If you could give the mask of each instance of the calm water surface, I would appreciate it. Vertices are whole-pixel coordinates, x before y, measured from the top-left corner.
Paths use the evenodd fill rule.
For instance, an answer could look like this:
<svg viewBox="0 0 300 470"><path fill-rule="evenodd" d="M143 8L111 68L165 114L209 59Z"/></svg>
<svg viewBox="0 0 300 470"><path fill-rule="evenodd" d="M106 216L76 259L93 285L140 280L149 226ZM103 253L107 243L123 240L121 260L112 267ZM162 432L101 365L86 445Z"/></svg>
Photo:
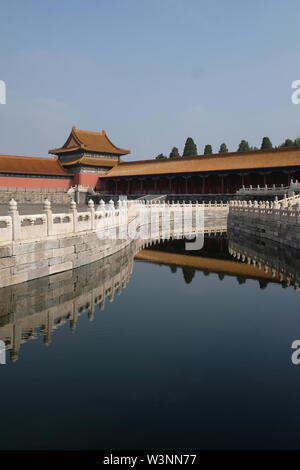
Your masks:
<svg viewBox="0 0 300 470"><path fill-rule="evenodd" d="M0 449L103 449L158 448L162 449L271 448L300 448L300 366L291 364L292 341L300 337L299 292L263 277L263 271L256 269L255 277L235 274L243 264L228 254L226 240L205 243L205 249L196 256L190 253L185 258L182 243L176 242L153 247L146 257L155 261L161 254L163 265L136 260L127 287L101 310L97 304L93 322L84 311L78 318L76 329L67 322L56 329L47 348L42 335L21 345L18 360L14 363L7 357L7 364L0 366L1 426ZM16 327L12 314L3 308L0 332L11 322ZM19 317L30 317L31 311L27 304L19 299ZM179 257L185 265L193 258L203 269L179 265Z"/></svg>

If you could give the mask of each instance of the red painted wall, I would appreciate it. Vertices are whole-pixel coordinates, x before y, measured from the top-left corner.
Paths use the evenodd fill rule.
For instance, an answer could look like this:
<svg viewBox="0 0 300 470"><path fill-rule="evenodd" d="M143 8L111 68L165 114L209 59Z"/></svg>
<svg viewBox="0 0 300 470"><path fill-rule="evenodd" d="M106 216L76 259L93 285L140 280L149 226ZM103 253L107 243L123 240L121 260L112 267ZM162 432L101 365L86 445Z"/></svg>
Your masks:
<svg viewBox="0 0 300 470"><path fill-rule="evenodd" d="M93 189L95 188L98 182L99 178L99 174L89 173L79 173L74 175L74 179L73 180L72 185L78 185L89 186Z"/></svg>
<svg viewBox="0 0 300 470"><path fill-rule="evenodd" d="M0 176L0 186L11 187L37 188L52 188L69 189L73 183L73 179L71 178L62 179L48 178L42 178L20 177Z"/></svg>

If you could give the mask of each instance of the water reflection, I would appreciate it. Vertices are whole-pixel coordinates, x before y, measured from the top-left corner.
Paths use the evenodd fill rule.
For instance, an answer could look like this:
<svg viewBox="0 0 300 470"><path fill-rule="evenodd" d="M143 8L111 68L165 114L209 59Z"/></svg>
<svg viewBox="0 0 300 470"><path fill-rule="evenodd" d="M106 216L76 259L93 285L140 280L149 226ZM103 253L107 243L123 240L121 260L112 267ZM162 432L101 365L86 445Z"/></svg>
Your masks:
<svg viewBox="0 0 300 470"><path fill-rule="evenodd" d="M117 254L92 264L77 269L21 284L1 289L0 314L0 340L4 341L12 362L18 359L20 346L42 335L45 345L50 344L53 332L60 326L68 324L74 332L79 316L84 315L93 320L97 305L103 311L107 297L111 303L116 295L120 294L129 282L133 267L134 259L139 262L169 265L171 275L181 270L184 282L188 284L199 281L194 275L201 270L206 277L215 272L221 282L228 276L235 277L239 285L244 285L248 279L257 280L261 289L266 288L269 283L276 284L280 283L285 287L292 285L298 290L300 263L297 258L296 250L285 248L272 242L263 242L254 238L238 237L232 233L230 234L206 235L203 248L199 251L185 251L185 239L167 240L152 244L145 249L136 242Z"/></svg>
<svg viewBox="0 0 300 470"><path fill-rule="evenodd" d="M186 283L191 283L195 277L196 271L202 271L206 277L215 272L221 281L227 276L234 276L240 285L246 283L247 279L257 280L262 290L270 283L282 283L283 287L293 285L298 289L297 274L296 252L267 240L262 242L253 238L238 237L234 234L229 233L221 235L206 235L203 248L199 251L185 251L185 245L184 240L171 240L162 242L158 245L140 251L136 256L136 260L170 266L171 273L176 273L178 269L182 270L183 277Z"/></svg>
<svg viewBox="0 0 300 470"><path fill-rule="evenodd" d="M270 240L257 238L253 235L248 237L245 235L238 235L234 232L228 232L228 238L229 242L228 247L229 252L235 259L252 267L259 271L261 276L265 277L265 282L267 277L271 277L273 281L281 283L283 287L293 286L295 290L299 290L300 278L300 268L299 251L291 247L286 247ZM267 283L263 283L261 287L266 287Z"/></svg>
<svg viewBox="0 0 300 470"><path fill-rule="evenodd" d="M20 345L43 335L45 345L49 345L51 341L51 335L58 327L68 323L71 329L75 330L77 322L79 316L86 314L90 320L93 320L96 306L99 305L100 309L104 311L106 298L112 303L116 294L119 296L128 283L132 272L133 262L136 247L134 244L112 256L91 264L69 271L1 289L0 316L0 339L4 341L12 362L18 359Z"/></svg>

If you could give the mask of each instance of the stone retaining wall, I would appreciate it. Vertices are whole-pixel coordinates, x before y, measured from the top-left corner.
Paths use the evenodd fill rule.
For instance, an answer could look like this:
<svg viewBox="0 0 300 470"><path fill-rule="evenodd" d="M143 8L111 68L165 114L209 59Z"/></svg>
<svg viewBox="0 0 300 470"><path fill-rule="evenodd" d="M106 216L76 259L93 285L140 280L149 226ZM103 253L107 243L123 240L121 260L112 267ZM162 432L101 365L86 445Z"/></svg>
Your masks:
<svg viewBox="0 0 300 470"><path fill-rule="evenodd" d="M49 199L50 202L54 204L68 204L71 197L66 190L59 189L55 188L32 188L10 187L0 187L0 204L8 203L12 198L19 203L24 203L39 204L44 202L45 198Z"/></svg>
<svg viewBox="0 0 300 470"><path fill-rule="evenodd" d="M49 200L44 201L44 210L43 214L25 215L19 215L16 201L11 200L9 204L9 215L0 217L0 288L11 285L69 270L94 262L115 253L130 244L133 239L139 239L145 242L152 239L179 238L205 232L205 225L212 231L224 231L227 227L228 205L220 204L183 204L147 203L140 201L119 201L116 207L112 201L106 206L103 200L96 211L92 200L88 202L88 211L79 213L75 202L71 201L71 212L58 214L52 212Z"/></svg>
<svg viewBox="0 0 300 470"><path fill-rule="evenodd" d="M228 230L250 236L254 235L258 238L267 239L298 249L300 248L300 207L298 203L294 205L290 202L288 206L285 202L279 203L276 201L272 206L268 202L257 204L248 203L244 201L240 203L234 203L229 207L228 224Z"/></svg>
<svg viewBox="0 0 300 470"><path fill-rule="evenodd" d="M57 238L50 238L46 240L25 242L15 242L5 246L0 246L0 287L12 285L38 278L73 269L99 260L105 257L113 254L129 245L131 240L121 240L99 239L96 233L91 232L87 232L79 235L68 235Z"/></svg>

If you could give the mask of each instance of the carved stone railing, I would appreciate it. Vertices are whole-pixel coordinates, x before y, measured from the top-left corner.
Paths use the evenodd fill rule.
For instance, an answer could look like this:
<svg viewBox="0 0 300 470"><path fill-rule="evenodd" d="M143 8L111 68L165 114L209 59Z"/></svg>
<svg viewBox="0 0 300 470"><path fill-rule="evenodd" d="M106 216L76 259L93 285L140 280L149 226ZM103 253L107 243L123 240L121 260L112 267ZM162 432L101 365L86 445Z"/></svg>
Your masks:
<svg viewBox="0 0 300 470"><path fill-rule="evenodd" d="M261 220L268 219L268 220L272 219L275 221L287 222L296 224L300 224L300 197L296 196L290 198L286 198L280 201L276 198L274 202L264 201L256 202L258 201L230 201L229 214L244 214L251 218L259 216Z"/></svg>
<svg viewBox="0 0 300 470"><path fill-rule="evenodd" d="M99 209L95 210L94 203L91 199L88 204L88 210L84 212L78 212L76 203L72 200L70 206L70 211L63 213L52 213L51 204L49 200L44 200L44 212L40 214L28 215L20 215L16 201L11 200L9 204L9 212L7 216L0 216L0 242L19 241L39 240L54 236L78 234L84 232L99 230L103 230L126 223L127 211L127 203L120 201L116 208L112 200L106 208L105 202L100 203Z"/></svg>
<svg viewBox="0 0 300 470"><path fill-rule="evenodd" d="M53 212L49 200L44 201L43 213L31 215L20 215L16 201L11 200L9 206L9 215L0 218L0 255L1 259L0 274L0 288L65 271L73 269L99 260L117 252L138 239L145 241L151 239L163 240L169 238L193 237L199 239L196 235L205 233L205 225L209 225L213 230L217 226L222 226L222 231L226 226L229 206L225 204L214 204L168 203L119 200L116 205L112 200L107 205L102 200L96 209L92 200L88 202L88 210L82 212L77 210L77 204L72 200L69 211L60 213Z"/></svg>
<svg viewBox="0 0 300 470"><path fill-rule="evenodd" d="M0 242L19 241L39 240L54 236L73 235L84 232L95 231L102 231L126 225L139 214L148 222L153 214L159 214L170 215L170 218L176 218L176 215L185 214L201 209L206 209L206 214L210 214L210 209L214 215L216 209L222 209L225 215L229 208L229 204L219 203L196 204L175 202L169 203L159 201L151 202L139 200L119 200L116 206L112 200L107 204L100 200L99 208L95 209L94 203L91 199L88 204L88 210L84 212L78 212L76 203L72 200L70 204L70 211L63 213L53 213L49 199L44 201L43 213L31 215L20 215L16 201L11 200L9 204L9 212L7 216L0 216Z"/></svg>
<svg viewBox="0 0 300 470"><path fill-rule="evenodd" d="M235 193L240 196L282 196L287 194L289 196L292 194L290 193L294 191L300 192L300 184L297 179L295 182L292 179L289 186L283 186L283 185L276 187L274 183L272 186L266 186L268 185L262 186L258 185L254 188L251 184L249 188L244 186Z"/></svg>
<svg viewBox="0 0 300 470"><path fill-rule="evenodd" d="M280 201L276 197L274 202L264 201L256 202L258 201L231 201L229 209L228 222L228 227L236 232L247 233L251 233L255 236L268 239L279 242L298 249L300 248L300 196L294 196L290 198L285 198Z"/></svg>

